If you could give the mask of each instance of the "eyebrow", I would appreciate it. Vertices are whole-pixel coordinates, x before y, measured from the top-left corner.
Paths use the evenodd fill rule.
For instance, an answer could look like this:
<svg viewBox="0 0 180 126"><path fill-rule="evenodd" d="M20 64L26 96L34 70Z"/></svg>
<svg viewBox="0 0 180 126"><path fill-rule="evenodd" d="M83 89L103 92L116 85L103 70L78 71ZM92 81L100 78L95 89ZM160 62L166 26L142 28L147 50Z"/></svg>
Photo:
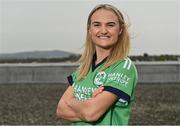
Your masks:
<svg viewBox="0 0 180 126"><path fill-rule="evenodd" d="M97 21L93 21L92 24L98 24L102 22ZM116 22L108 22L105 24L116 24Z"/></svg>
<svg viewBox="0 0 180 126"><path fill-rule="evenodd" d="M109 22L106 24L116 24L116 22Z"/></svg>
<svg viewBox="0 0 180 126"><path fill-rule="evenodd" d="M95 21L93 21L92 24L97 24L101 22Z"/></svg>

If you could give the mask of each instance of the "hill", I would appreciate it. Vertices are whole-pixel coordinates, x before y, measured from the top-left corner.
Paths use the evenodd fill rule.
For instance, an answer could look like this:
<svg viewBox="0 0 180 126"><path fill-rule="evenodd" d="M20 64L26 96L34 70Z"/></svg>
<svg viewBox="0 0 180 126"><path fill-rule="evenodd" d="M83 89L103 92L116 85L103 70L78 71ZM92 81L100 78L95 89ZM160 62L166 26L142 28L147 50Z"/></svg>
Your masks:
<svg viewBox="0 0 180 126"><path fill-rule="evenodd" d="M0 58L1 60L4 59L47 59L58 58L62 58L69 57L69 56L74 54L69 52L64 51L55 50L51 51L30 51L24 52L12 53L8 53L0 54Z"/></svg>

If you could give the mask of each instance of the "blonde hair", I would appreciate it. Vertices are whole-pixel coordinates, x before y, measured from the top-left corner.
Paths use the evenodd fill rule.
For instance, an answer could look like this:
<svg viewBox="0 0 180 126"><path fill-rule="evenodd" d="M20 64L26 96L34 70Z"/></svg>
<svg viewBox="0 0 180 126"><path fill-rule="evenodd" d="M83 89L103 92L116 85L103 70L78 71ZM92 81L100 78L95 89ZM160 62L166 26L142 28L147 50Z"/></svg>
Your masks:
<svg viewBox="0 0 180 126"><path fill-rule="evenodd" d="M84 78L87 74L91 67L93 56L95 52L95 46L93 43L88 31L91 23L91 18L92 16L97 10L102 9L109 10L113 12L117 15L119 22L120 26L122 30L121 34L119 36L117 43L114 45L112 50L106 61L106 62L102 68L100 69L101 71L107 68L119 60L124 58L128 55L130 46L130 39L127 26L125 23L124 18L121 12L115 7L111 5L107 4L99 4L91 11L88 17L87 24L87 32L85 45L85 49L79 61L81 65L80 64L79 70L79 74L77 80L80 80Z"/></svg>

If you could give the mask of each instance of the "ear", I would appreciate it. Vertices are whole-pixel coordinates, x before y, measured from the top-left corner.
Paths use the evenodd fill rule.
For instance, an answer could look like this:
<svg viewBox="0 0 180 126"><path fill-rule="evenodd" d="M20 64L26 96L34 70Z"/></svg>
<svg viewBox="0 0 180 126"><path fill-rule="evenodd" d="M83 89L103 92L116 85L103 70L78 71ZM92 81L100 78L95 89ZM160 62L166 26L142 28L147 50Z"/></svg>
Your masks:
<svg viewBox="0 0 180 126"><path fill-rule="evenodd" d="M120 36L123 30L122 27L119 32L119 34Z"/></svg>
<svg viewBox="0 0 180 126"><path fill-rule="evenodd" d="M91 31L89 27L88 31L91 36Z"/></svg>

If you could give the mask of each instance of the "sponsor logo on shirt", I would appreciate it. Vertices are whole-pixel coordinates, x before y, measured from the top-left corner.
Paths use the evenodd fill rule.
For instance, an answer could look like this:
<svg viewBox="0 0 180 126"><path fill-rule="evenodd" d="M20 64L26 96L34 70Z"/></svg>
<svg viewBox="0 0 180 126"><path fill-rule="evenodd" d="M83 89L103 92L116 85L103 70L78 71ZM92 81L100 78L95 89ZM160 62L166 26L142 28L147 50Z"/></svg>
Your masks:
<svg viewBox="0 0 180 126"><path fill-rule="evenodd" d="M114 82L118 84L120 84L126 87L130 79L126 74L122 73L115 73L117 72L110 73L108 74L103 71L101 72L100 72L96 75L94 80L94 84L99 85L97 86L102 85L106 83L113 82Z"/></svg>
<svg viewBox="0 0 180 126"><path fill-rule="evenodd" d="M79 85L74 83L73 85L74 91L74 97L75 95L76 99L81 100L86 100L90 98L91 98L92 93L98 88L87 87Z"/></svg>
<svg viewBox="0 0 180 126"><path fill-rule="evenodd" d="M122 85L126 87L130 79L126 74L120 73L112 73L108 74L107 80L107 84L108 82L112 82L112 81Z"/></svg>

